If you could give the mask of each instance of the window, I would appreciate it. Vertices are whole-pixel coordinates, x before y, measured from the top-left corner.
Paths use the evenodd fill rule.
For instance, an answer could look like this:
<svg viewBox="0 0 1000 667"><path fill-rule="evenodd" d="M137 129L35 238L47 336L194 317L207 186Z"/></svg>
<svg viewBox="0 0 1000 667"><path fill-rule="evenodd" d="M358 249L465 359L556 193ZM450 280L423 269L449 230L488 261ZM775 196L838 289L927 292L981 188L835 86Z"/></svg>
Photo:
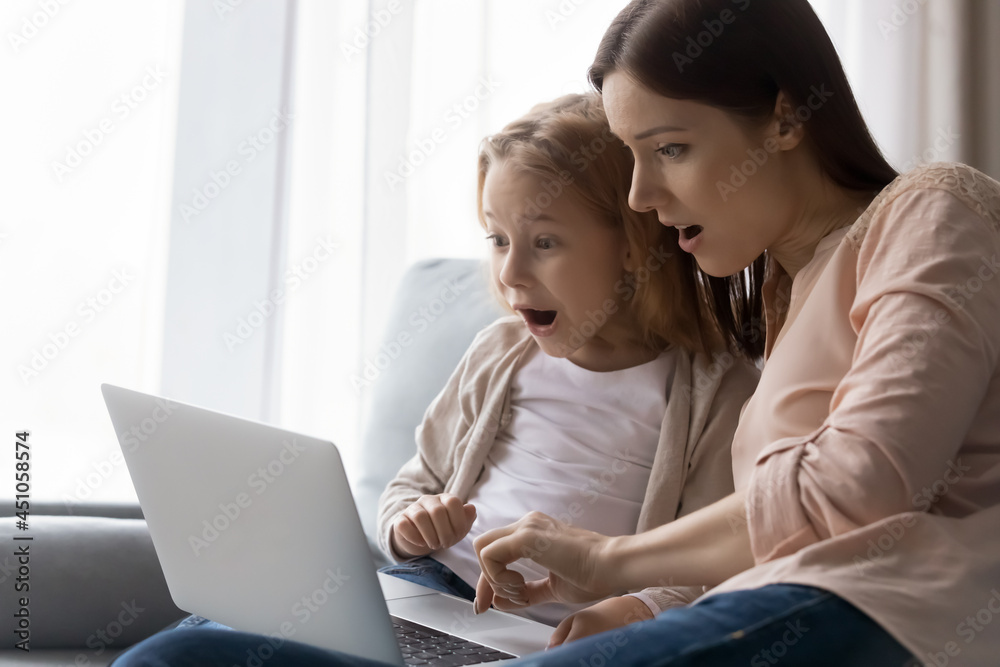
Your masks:
<svg viewBox="0 0 1000 667"><path fill-rule="evenodd" d="M3 343L5 363L0 389L5 438L23 429L31 430L32 498L71 502L127 496L131 490L98 385L105 381L155 391L159 386L168 220L176 105L179 84L182 3L111 0L90 3L34 2L5 2L2 10L4 33L0 78L4 91L16 91L1 108L5 158L0 163L0 264L5 279ZM7 480L11 457L5 457L2 466ZM12 486L4 485L0 495L13 495Z"/></svg>

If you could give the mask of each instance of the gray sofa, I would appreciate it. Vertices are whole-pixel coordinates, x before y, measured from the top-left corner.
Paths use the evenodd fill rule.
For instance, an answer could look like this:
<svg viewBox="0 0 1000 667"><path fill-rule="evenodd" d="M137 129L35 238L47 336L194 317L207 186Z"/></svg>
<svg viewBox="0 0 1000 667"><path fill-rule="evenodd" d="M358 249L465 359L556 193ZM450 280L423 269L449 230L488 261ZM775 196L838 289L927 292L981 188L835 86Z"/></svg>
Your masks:
<svg viewBox="0 0 1000 667"><path fill-rule="evenodd" d="M13 589L17 566L12 548L5 548L0 556L0 614L5 641L0 650L0 665L31 665L87 667L106 665L127 647L186 615L172 603L139 506L54 504L33 504L31 522L30 603L31 652L12 650L17 608ZM442 259L421 262L410 268L400 283L384 338L387 342L408 331L412 340L364 391L369 392L362 443L361 472L354 490L360 514L378 565L386 561L375 545L376 503L382 490L402 464L414 454L414 430L433 397L439 392L477 331L504 313L488 291L483 265L473 260ZM5 504L0 543L12 545L15 531L11 504ZM415 329L409 316L423 307L435 315L425 328Z"/></svg>

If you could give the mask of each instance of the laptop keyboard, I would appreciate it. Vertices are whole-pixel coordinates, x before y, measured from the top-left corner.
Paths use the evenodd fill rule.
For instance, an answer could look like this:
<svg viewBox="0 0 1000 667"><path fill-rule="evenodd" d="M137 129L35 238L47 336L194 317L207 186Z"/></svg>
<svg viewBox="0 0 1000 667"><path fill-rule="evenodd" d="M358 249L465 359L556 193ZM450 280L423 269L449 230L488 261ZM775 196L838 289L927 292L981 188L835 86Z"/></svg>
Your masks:
<svg viewBox="0 0 1000 667"><path fill-rule="evenodd" d="M515 658L516 656L488 647L403 619L393 616L394 630L406 665L452 666L477 664Z"/></svg>

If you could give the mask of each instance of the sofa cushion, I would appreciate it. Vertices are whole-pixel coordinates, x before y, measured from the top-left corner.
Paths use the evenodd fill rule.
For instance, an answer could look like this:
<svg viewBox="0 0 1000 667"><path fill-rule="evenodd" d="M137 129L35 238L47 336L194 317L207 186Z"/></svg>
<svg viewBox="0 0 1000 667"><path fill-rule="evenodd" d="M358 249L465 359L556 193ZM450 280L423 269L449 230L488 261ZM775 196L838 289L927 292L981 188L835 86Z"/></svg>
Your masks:
<svg viewBox="0 0 1000 667"><path fill-rule="evenodd" d="M107 667L113 659L127 649L107 649L99 656L95 656L93 651L89 649L33 649L28 653L13 649L0 649L0 666L14 665L21 667Z"/></svg>
<svg viewBox="0 0 1000 667"><path fill-rule="evenodd" d="M17 531L13 520L0 522L0 542L11 547L0 556L0 586L11 593L0 596L0 631L6 638L14 638L20 597L28 597L31 650L47 648L71 648L79 650L91 660L102 659L110 647L120 648L136 642L157 631L183 615L171 600L144 520L77 516L48 516L32 514L28 533ZM14 593L14 585L20 566L13 552L20 545L29 545L29 591ZM14 541L15 532L18 536L31 535L32 541Z"/></svg>
<svg viewBox="0 0 1000 667"><path fill-rule="evenodd" d="M360 460L360 474L354 491L363 525L375 552L377 502L383 490L402 466L416 451L414 432L431 402L444 386L477 332L505 313L489 290L485 264L477 260L459 259L437 259L417 263L405 273L395 298L381 349L387 353L379 367L371 368L361 391L367 392L365 404L366 412ZM390 356L392 342L399 344L401 334L409 334L409 345L400 345L395 359Z"/></svg>

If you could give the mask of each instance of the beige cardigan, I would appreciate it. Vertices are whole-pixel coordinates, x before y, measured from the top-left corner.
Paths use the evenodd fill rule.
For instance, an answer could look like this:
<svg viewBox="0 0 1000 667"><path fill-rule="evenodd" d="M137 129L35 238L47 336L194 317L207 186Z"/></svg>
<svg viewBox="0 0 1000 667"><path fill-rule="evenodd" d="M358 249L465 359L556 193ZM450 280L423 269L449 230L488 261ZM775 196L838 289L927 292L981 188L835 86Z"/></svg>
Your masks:
<svg viewBox="0 0 1000 667"><path fill-rule="evenodd" d="M417 453L399 472L380 497L378 518L380 547L397 562L403 558L390 548L389 535L396 517L423 494L451 493L466 501L481 473L497 432L510 421L510 386L520 362L537 345L518 316L503 317L479 333L444 388L430 406L416 431ZM759 372L755 367L724 352L711 358L704 354L679 353L659 441L637 527L641 533L704 507L734 491L730 447L741 409L758 384ZM702 587L670 587L667 580L665 586L641 591L662 609L689 604L705 591Z"/></svg>

